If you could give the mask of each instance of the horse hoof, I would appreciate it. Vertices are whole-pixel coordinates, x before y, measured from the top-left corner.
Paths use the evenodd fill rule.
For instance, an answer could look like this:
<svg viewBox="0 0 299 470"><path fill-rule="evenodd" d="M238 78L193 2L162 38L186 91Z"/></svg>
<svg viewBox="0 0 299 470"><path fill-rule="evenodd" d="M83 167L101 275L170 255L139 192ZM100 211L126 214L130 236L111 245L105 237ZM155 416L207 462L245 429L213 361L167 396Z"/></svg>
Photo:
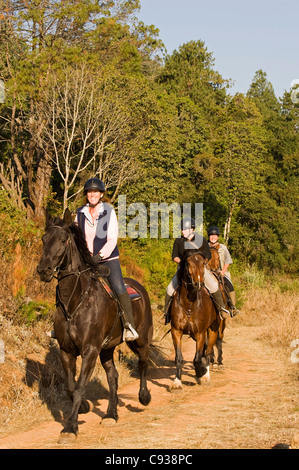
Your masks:
<svg viewBox="0 0 299 470"><path fill-rule="evenodd" d="M198 371L197 369L196 374L196 378L198 383L201 384L209 384L210 380L210 366L205 367L207 368L202 368Z"/></svg>
<svg viewBox="0 0 299 470"><path fill-rule="evenodd" d="M93 403L89 400L84 400L84 402L82 402L79 410L79 414L85 414L92 411L94 408L94 407Z"/></svg>
<svg viewBox="0 0 299 470"><path fill-rule="evenodd" d="M171 387L170 386L170 390L171 392L176 391L182 390L183 388L181 380L177 378L176 377Z"/></svg>
<svg viewBox="0 0 299 470"><path fill-rule="evenodd" d="M139 401L142 405L146 406L150 403L151 399L151 395L149 391L145 392L143 392L139 394Z"/></svg>
<svg viewBox="0 0 299 470"><path fill-rule="evenodd" d="M114 418L103 418L101 422L101 425L105 427L110 427L114 426L117 422Z"/></svg>
<svg viewBox="0 0 299 470"><path fill-rule="evenodd" d="M206 385L204 386L210 385L210 377L205 377L205 376L200 379L201 380L200 384L201 382L201 385Z"/></svg>
<svg viewBox="0 0 299 470"><path fill-rule="evenodd" d="M73 443L76 440L77 436L76 434L72 433L64 432L62 431L60 435L58 440L58 444L69 444Z"/></svg>

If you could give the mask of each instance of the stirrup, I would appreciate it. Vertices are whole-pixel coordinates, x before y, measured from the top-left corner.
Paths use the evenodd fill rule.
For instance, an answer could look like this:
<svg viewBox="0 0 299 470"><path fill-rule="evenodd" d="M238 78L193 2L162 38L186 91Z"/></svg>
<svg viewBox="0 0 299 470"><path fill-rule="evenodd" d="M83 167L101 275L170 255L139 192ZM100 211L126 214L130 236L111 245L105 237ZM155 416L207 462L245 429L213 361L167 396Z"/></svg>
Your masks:
<svg viewBox="0 0 299 470"><path fill-rule="evenodd" d="M133 328L131 324L127 324L124 329L123 334L123 341L133 341L139 338L139 336L135 329Z"/></svg>
<svg viewBox="0 0 299 470"><path fill-rule="evenodd" d="M230 317L231 315L229 311L230 310L224 309L226 308L221 308L219 311L219 315L222 320L224 320Z"/></svg>
<svg viewBox="0 0 299 470"><path fill-rule="evenodd" d="M52 331L48 331L45 333L47 337L56 339L56 338L54 330L50 330Z"/></svg>
<svg viewBox="0 0 299 470"><path fill-rule="evenodd" d="M235 307L231 309L231 317L234 317L238 314L240 314L240 310Z"/></svg>

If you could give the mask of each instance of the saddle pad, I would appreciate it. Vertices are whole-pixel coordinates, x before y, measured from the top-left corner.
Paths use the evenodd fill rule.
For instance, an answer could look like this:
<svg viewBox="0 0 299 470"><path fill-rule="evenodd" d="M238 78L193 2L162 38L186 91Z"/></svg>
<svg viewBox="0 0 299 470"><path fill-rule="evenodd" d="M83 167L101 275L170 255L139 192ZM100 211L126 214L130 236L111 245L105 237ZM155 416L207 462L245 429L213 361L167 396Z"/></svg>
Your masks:
<svg viewBox="0 0 299 470"><path fill-rule="evenodd" d="M138 300L142 297L141 296L134 288L127 284L125 284L128 294L131 300L131 301ZM100 278L100 281L105 289L109 296L114 299L115 298L115 294L112 292L111 288L106 281L102 278Z"/></svg>

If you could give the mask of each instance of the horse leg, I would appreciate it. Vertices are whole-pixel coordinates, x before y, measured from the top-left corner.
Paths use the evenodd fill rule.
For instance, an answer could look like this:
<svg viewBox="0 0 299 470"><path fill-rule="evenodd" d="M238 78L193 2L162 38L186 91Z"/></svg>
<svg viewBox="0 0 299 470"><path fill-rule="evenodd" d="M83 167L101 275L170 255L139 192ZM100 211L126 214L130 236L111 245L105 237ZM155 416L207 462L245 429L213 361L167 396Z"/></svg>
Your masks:
<svg viewBox="0 0 299 470"><path fill-rule="evenodd" d="M75 389L76 361L77 358L74 356L61 350L60 353L61 360L65 374L66 378L66 382L67 392L72 401L73 399L73 394ZM79 413L87 413L93 409L93 403L88 400L83 400L83 398L79 409Z"/></svg>
<svg viewBox="0 0 299 470"><path fill-rule="evenodd" d="M172 328L171 332L172 334L172 338L174 346L175 352L175 354L176 376L173 383L171 387L171 390L175 390L183 388L181 380L183 363L183 358L181 346L182 340L182 332L174 329Z"/></svg>
<svg viewBox="0 0 299 470"><path fill-rule="evenodd" d="M62 350L60 350L60 357L61 361L64 371L66 380L66 384L67 392L70 398L73 399L73 394L75 387L76 364L76 357Z"/></svg>
<svg viewBox="0 0 299 470"><path fill-rule="evenodd" d="M109 424L114 424L118 419L117 407L118 399L117 395L118 385L118 373L115 366L114 362L113 357L114 348L106 350L101 350L100 355L100 359L104 369L106 373L109 389L109 401L106 415L103 419L102 423Z"/></svg>
<svg viewBox="0 0 299 470"><path fill-rule="evenodd" d="M217 360L218 366L223 368L223 351L222 347L223 345L223 341L225 325L225 321L223 320L222 320L220 325L217 339L216 344L218 355Z"/></svg>
<svg viewBox="0 0 299 470"><path fill-rule="evenodd" d="M146 378L148 366L148 354L144 354L140 353L139 358L138 367L140 378L139 399L140 403L145 406L149 404L151 400L151 396L150 392L147 387L147 382Z"/></svg>
<svg viewBox="0 0 299 470"><path fill-rule="evenodd" d="M202 377L200 378L205 382L210 382L210 365L211 359L213 356L213 349L218 337L218 329L215 329L209 328L208 341L204 356L202 359L202 365L203 363L206 371Z"/></svg>
<svg viewBox="0 0 299 470"><path fill-rule="evenodd" d="M204 348L205 347L206 335L205 333L198 333L195 338L196 344L196 350L195 355L193 361L193 363L195 370L197 382L200 383L201 376L202 377L203 377L207 370L206 371L206 366L203 362Z"/></svg>
<svg viewBox="0 0 299 470"><path fill-rule="evenodd" d="M141 347L138 346L138 340L135 342L128 342L129 348L139 357L138 366L140 380L139 397L139 401L142 405L146 406L150 403L151 399L151 394L147 387L147 381L146 379L148 367L149 349L150 346L148 345Z"/></svg>
<svg viewBox="0 0 299 470"><path fill-rule="evenodd" d="M74 388L72 392L71 390L73 400L71 413L61 433L59 441L61 443L72 440L77 436L78 430L78 414L80 409L87 384L89 380L94 369L98 353L97 349L89 345L84 351L82 355L82 363L80 375L78 380Z"/></svg>

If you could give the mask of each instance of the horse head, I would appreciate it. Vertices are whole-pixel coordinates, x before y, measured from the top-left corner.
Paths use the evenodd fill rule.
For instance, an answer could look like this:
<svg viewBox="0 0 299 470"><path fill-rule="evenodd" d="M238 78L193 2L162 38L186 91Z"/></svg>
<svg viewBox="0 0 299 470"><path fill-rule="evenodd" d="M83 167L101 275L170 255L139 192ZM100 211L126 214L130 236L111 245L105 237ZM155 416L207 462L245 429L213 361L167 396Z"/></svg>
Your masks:
<svg viewBox="0 0 299 470"><path fill-rule="evenodd" d="M66 250L71 243L71 232L68 225L72 222L70 211L65 211L63 220L57 217L52 219L46 211L46 231L42 238L43 246L43 253L40 261L37 267L37 271L42 281L47 282L51 281L57 271L66 268L70 261Z"/></svg>
<svg viewBox="0 0 299 470"><path fill-rule="evenodd" d="M220 259L218 249L217 247L210 247L211 255L211 259L209 260L208 265L212 271L216 271L219 269L220 265Z"/></svg>
<svg viewBox="0 0 299 470"><path fill-rule="evenodd" d="M186 257L185 264L185 272L186 274L185 279L185 283L191 284L193 288L197 291L203 288L204 284L204 259L203 255L198 252L196 252Z"/></svg>

